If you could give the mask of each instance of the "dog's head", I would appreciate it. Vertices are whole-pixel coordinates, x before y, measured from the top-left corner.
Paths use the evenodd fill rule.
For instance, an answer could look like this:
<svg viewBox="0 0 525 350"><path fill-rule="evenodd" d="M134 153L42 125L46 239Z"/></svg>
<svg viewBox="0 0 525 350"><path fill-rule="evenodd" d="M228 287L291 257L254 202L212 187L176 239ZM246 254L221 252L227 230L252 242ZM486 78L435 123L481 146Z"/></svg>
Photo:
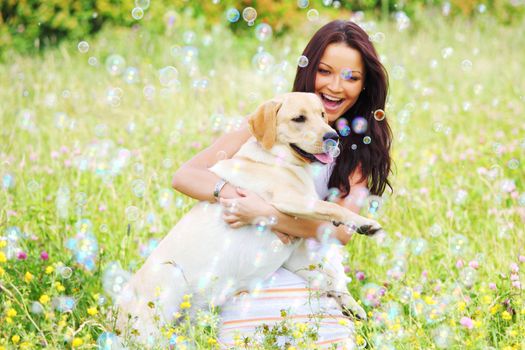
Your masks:
<svg viewBox="0 0 525 350"><path fill-rule="evenodd" d="M249 118L249 127L252 134L264 149L271 151L275 148L283 149L276 146L285 146L295 158L307 163L317 161L324 163L331 163L333 158L324 144L328 139L332 147L337 147L338 135L327 123L323 105L318 96L312 93L291 92L266 102L259 106Z"/></svg>

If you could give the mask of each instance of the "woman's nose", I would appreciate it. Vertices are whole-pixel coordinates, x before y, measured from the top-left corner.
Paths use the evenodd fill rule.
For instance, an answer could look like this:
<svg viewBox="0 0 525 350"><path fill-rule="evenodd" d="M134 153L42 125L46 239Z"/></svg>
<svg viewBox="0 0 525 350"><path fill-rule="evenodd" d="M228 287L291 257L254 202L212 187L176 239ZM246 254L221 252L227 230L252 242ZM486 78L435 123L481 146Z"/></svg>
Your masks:
<svg viewBox="0 0 525 350"><path fill-rule="evenodd" d="M341 79L339 75L337 74L333 74L333 75L328 86L329 89L335 92L340 92L341 90Z"/></svg>

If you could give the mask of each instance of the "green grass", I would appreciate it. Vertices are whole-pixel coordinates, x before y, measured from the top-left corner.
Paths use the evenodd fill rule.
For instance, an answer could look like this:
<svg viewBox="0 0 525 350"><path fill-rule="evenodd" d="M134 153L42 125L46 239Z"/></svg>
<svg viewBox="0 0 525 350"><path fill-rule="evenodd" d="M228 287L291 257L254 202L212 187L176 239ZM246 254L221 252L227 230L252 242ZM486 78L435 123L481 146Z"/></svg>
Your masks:
<svg viewBox="0 0 525 350"><path fill-rule="evenodd" d="M35 348L45 343L51 348L95 348L97 337L108 328L103 316L113 303L102 283L104 270L111 262L118 261L124 269L136 269L143 260L138 248L152 238L160 239L195 202L170 189L171 176L178 167L275 92L273 82L277 75L287 79L283 92L290 89L297 59L317 25L306 23L295 32L262 45L279 62L289 63L264 75L256 73L251 62L259 44L254 37L237 38L222 26L205 33L202 23L182 20L172 35L154 35L141 30L108 28L90 41L89 53L79 53L76 43L66 43L37 57L14 57L0 68L0 114L1 118L0 171L4 185L0 193L0 233L5 241L11 227L19 227L21 237L1 249L9 259L1 263L0 348ZM385 288L378 306L367 306L371 321L356 324L357 334L375 348L413 349L439 347L459 349L522 348L525 344L525 307L521 290L512 286L511 277L522 281L521 272L511 274L511 263L522 269L518 256L524 255L525 189L524 161L525 145L523 60L525 42L520 26L502 28L489 18L450 21L435 16L399 33L393 23L376 23L370 33L385 32L385 40L375 43L390 74L390 94L386 113L395 135L393 147L393 194L385 193L383 209L378 219L390 234L382 243L359 235L347 245L351 292L363 300L369 282ZM65 245L78 231L74 225L81 219L89 219L98 245L94 270L82 268ZM184 46L183 33L191 28L196 34L194 43L199 49L198 69L192 75L179 57L171 55L174 45ZM200 325L186 325L180 330L188 339L188 347L212 347L216 321L209 320ZM111 76L105 68L105 59L115 52L140 71L140 82L128 85L121 76ZM180 91L162 89L158 70L171 64L179 70ZM77 302L72 312L61 312L52 306L53 297L72 296ZM51 297L40 312L31 312L31 306L44 295ZM208 78L208 88L196 92L191 80ZM435 342L439 329L449 333L445 343ZM108 99L108 90L117 88L121 101ZM65 265L73 269L69 279L58 273ZM153 98L145 98L144 87L155 87ZM474 322L471 330L460 323L465 316ZM27 254L27 259L18 260L16 247ZM466 237L468 243L457 246L458 234ZM357 271L365 272L363 282L354 277ZM98 65L87 64L90 56L96 57ZM49 260L41 260L41 251L49 253ZM88 308L96 308L96 315L88 315ZM142 197L133 193L142 186ZM13 336L21 337L15 346ZM15 183L8 185L10 175Z"/></svg>

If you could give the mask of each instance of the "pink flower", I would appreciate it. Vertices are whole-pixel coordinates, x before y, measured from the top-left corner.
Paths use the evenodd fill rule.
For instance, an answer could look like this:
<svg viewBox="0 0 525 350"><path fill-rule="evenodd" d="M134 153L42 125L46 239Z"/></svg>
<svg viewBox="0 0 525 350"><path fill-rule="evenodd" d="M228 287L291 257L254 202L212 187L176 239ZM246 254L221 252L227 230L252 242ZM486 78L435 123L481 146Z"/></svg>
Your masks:
<svg viewBox="0 0 525 350"><path fill-rule="evenodd" d="M489 286L489 289L494 290L496 290L497 286L496 288L496 284L491 282L488 286Z"/></svg>
<svg viewBox="0 0 525 350"><path fill-rule="evenodd" d="M479 267L479 263L475 260L473 260L469 262L469 266L473 269L478 269Z"/></svg>
<svg viewBox="0 0 525 350"><path fill-rule="evenodd" d="M20 260L24 260L27 259L27 253L23 251L21 251L17 254L17 258Z"/></svg>
<svg viewBox="0 0 525 350"><path fill-rule="evenodd" d="M515 263L511 263L510 268L512 272L517 273L519 272L519 268L517 264Z"/></svg>
<svg viewBox="0 0 525 350"><path fill-rule="evenodd" d="M512 286L517 289L521 289L521 282L518 280L512 282Z"/></svg>
<svg viewBox="0 0 525 350"><path fill-rule="evenodd" d="M40 255L40 258L45 261L46 260L50 259L49 258L49 256L47 252L46 251L42 251Z"/></svg>
<svg viewBox="0 0 525 350"><path fill-rule="evenodd" d="M472 329L474 326L472 318L466 317L465 316L461 318L460 323L460 324L468 329Z"/></svg>
<svg viewBox="0 0 525 350"><path fill-rule="evenodd" d="M525 256L523 255L519 255L519 262L523 263L524 261L525 263Z"/></svg>
<svg viewBox="0 0 525 350"><path fill-rule="evenodd" d="M356 278L360 281L361 281L365 279L365 276L364 272L360 271L359 270L356 274Z"/></svg>
<svg viewBox="0 0 525 350"><path fill-rule="evenodd" d="M462 268L464 265L464 263L462 259L458 259L460 260L457 260L456 264L456 268Z"/></svg>

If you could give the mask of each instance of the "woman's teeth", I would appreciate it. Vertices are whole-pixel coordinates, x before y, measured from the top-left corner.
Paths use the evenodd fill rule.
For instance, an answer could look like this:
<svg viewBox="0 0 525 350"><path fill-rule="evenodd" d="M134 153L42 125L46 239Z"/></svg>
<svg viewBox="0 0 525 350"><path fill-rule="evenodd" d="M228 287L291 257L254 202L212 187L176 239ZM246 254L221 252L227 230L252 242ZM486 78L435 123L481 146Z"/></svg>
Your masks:
<svg viewBox="0 0 525 350"><path fill-rule="evenodd" d="M343 101L345 99L338 99L322 94L321 95L323 103L325 106L325 108L333 110L339 107L339 106Z"/></svg>

